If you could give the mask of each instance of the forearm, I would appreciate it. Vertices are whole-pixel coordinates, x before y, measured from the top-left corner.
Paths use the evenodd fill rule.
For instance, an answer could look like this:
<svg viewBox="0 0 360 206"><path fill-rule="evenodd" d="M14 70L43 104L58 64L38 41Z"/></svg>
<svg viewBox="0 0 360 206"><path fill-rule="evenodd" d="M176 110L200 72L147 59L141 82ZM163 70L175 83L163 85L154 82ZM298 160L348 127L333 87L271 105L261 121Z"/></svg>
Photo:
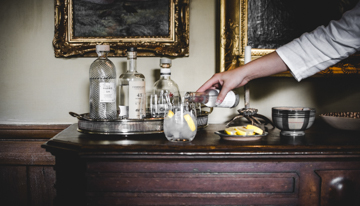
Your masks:
<svg viewBox="0 0 360 206"><path fill-rule="evenodd" d="M276 52L272 52L272 53L250 62L244 66L239 68L243 68L244 78L245 81L248 82L253 79L264 77L268 76L287 71L288 69L287 65L286 65Z"/></svg>

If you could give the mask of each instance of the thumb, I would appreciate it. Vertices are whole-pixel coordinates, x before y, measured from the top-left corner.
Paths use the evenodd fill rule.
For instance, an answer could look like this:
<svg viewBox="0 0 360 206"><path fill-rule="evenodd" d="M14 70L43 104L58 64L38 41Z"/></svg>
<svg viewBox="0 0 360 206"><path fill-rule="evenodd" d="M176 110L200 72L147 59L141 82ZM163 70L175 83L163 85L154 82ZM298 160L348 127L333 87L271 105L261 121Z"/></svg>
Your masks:
<svg viewBox="0 0 360 206"><path fill-rule="evenodd" d="M227 94L230 90L229 88L223 87L220 91L220 93L219 93L217 98L216 105L218 105L222 103L225 98Z"/></svg>

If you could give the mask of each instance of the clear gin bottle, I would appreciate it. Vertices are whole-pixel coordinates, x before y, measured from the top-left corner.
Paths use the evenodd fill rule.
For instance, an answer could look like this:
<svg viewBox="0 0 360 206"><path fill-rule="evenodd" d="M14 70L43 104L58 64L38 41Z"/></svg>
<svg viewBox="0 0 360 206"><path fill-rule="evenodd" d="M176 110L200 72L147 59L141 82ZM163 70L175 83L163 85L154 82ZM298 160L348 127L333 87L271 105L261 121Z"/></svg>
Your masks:
<svg viewBox="0 0 360 206"><path fill-rule="evenodd" d="M153 88L153 93L151 97L152 98L150 107L151 111L152 117L164 117L165 114L170 107L178 106L181 100L181 97L178 86L171 78L171 59L162 58L160 61L160 79L155 82Z"/></svg>
<svg viewBox="0 0 360 206"><path fill-rule="evenodd" d="M120 115L119 113L120 118L141 119L145 117L146 100L145 83L145 76L137 71L137 49L133 47L129 47L127 51L127 71L119 76L119 103Z"/></svg>
<svg viewBox="0 0 360 206"><path fill-rule="evenodd" d="M216 104L217 97L220 92L219 90L215 89L210 89L203 92L186 92L184 97L186 102L194 102L201 103L208 107L216 107L231 108L236 107L239 103L240 99L238 94L234 93L233 91L229 91L221 104Z"/></svg>
<svg viewBox="0 0 360 206"><path fill-rule="evenodd" d="M114 64L107 58L107 55L110 50L110 45L96 45L96 51L99 57L91 64L89 72L90 82L90 93L89 97L90 111L90 118L96 120L113 120L117 118L116 99L116 72Z"/></svg>

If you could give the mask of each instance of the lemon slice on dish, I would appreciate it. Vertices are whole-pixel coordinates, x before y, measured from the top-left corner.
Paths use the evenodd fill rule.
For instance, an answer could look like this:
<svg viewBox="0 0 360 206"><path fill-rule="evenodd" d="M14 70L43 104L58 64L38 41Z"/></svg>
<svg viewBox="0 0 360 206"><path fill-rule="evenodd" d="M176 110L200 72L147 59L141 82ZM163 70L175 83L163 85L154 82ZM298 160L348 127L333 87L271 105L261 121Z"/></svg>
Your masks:
<svg viewBox="0 0 360 206"><path fill-rule="evenodd" d="M235 127L230 127L225 129L225 133L229 135L236 135L236 132Z"/></svg>
<svg viewBox="0 0 360 206"><path fill-rule="evenodd" d="M246 126L237 126L226 128L225 128L224 132L229 135L249 136L257 134L261 135L263 134L263 130L258 127L252 125L248 125Z"/></svg>
<svg viewBox="0 0 360 206"><path fill-rule="evenodd" d="M195 124L193 120L189 114L185 114L184 117L185 121L186 121L191 131L195 131L196 129L196 128Z"/></svg>
<svg viewBox="0 0 360 206"><path fill-rule="evenodd" d="M231 127L227 128L224 130L226 134L231 135L255 135L254 130L244 128L246 127L244 126L237 126L235 127Z"/></svg>
<svg viewBox="0 0 360 206"><path fill-rule="evenodd" d="M240 128L234 128L236 132L236 135L246 135L246 131L244 131Z"/></svg>
<svg viewBox="0 0 360 206"><path fill-rule="evenodd" d="M237 136L238 135L247 135L245 136L251 135L255 135L254 130L250 129L247 129L242 127L239 127L235 128Z"/></svg>
<svg viewBox="0 0 360 206"><path fill-rule="evenodd" d="M250 129L254 130L254 132L260 135L264 134L263 133L263 130L258 127L257 127L253 125L248 125L247 124L246 129Z"/></svg>

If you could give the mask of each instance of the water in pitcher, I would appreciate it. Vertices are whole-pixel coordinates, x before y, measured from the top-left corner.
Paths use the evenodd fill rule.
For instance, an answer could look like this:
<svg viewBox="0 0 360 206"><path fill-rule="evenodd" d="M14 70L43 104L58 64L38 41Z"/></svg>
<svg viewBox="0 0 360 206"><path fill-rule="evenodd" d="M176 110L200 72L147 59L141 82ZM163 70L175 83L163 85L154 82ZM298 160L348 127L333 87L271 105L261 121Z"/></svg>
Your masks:
<svg viewBox="0 0 360 206"><path fill-rule="evenodd" d="M166 137L169 141L191 141L194 139L197 132L197 119L196 114L193 110L189 110L187 106L184 107L184 104L180 104L180 106L173 110L168 110L166 115L164 119L163 130L164 128L164 133Z"/></svg>

